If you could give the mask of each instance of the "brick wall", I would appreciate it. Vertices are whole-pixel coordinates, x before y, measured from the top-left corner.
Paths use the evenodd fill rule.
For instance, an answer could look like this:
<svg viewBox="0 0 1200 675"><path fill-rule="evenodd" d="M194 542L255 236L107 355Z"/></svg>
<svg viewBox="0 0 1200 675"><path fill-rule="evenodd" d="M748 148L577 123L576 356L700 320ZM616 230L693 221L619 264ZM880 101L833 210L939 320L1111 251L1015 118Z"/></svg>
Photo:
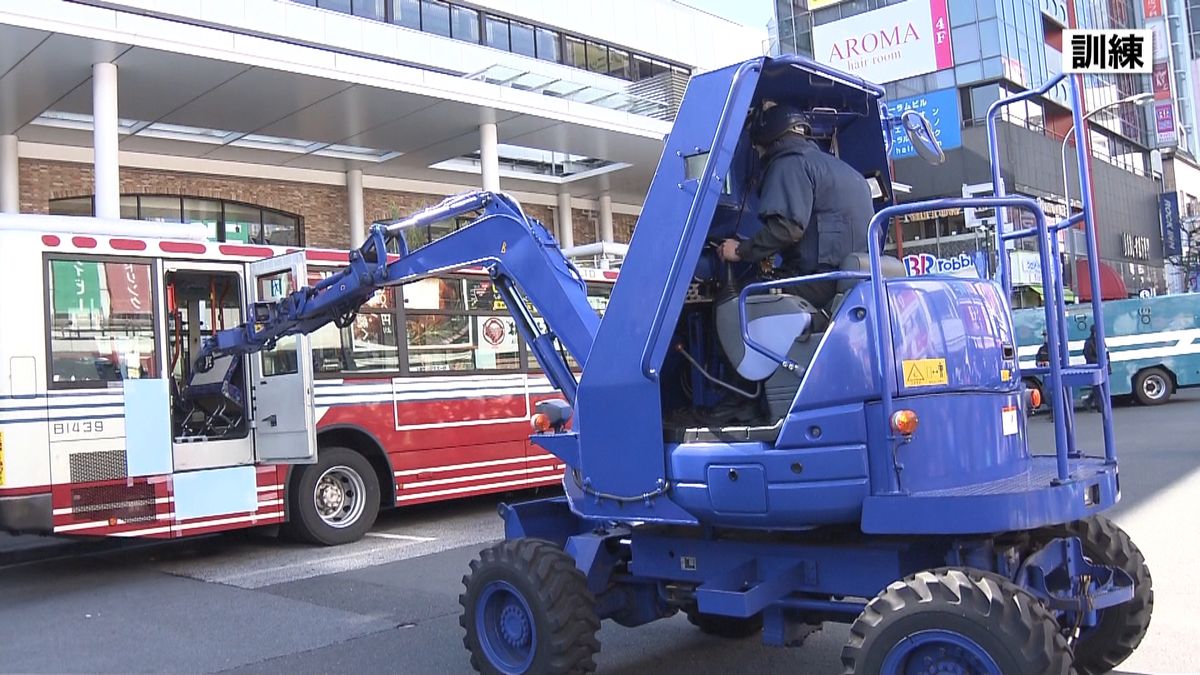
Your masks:
<svg viewBox="0 0 1200 675"><path fill-rule="evenodd" d="M166 194L230 200L263 206L298 215L303 218L304 244L315 247L346 248L350 245L345 187L319 184L235 177L227 178L205 174L125 168L120 169L121 194ZM52 199L88 196L93 195L94 183L91 165L29 159L20 159L20 208L23 213L47 213ZM445 195L365 189L364 194L364 212L366 223L404 216L441 201ZM576 245L598 241L598 212L573 211L574 236ZM628 242L637 217L614 213L614 239L619 242ZM552 230L555 219L552 206L524 204L525 212Z"/></svg>

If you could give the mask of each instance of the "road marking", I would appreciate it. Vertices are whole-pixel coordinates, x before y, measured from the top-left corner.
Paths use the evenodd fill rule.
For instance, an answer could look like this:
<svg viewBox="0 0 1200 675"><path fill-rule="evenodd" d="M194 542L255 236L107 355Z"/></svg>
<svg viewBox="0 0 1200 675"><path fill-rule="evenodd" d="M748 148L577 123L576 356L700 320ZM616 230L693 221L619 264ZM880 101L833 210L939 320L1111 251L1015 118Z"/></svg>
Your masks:
<svg viewBox="0 0 1200 675"><path fill-rule="evenodd" d="M369 532L364 536L371 537L409 541L416 542L425 542L436 541L436 538L430 537L424 537L381 532Z"/></svg>

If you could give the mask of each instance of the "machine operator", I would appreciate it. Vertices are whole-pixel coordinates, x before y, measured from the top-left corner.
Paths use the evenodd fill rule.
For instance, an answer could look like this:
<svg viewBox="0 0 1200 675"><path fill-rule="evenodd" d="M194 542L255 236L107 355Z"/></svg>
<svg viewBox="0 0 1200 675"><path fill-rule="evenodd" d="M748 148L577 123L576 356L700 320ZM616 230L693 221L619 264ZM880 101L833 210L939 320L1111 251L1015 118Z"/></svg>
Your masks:
<svg viewBox="0 0 1200 675"><path fill-rule="evenodd" d="M758 217L764 226L751 238L744 240L726 239L719 248L719 256L726 261L758 262L778 253L782 259L781 271L791 277L837 270L849 254L868 251L867 230L874 211L870 187L863 175L844 161L824 151L811 139L812 127L809 117L797 108L787 104L776 104L763 110L752 123L750 137L763 162L759 193ZM799 285L791 291L820 308L826 307L837 294L837 282L832 280Z"/></svg>

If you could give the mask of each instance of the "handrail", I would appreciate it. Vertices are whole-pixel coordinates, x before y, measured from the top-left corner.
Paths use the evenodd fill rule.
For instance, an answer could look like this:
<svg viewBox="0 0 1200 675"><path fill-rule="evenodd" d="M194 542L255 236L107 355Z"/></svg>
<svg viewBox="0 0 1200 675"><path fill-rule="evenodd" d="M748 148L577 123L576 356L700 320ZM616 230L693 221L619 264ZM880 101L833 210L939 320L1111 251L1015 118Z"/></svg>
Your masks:
<svg viewBox="0 0 1200 675"><path fill-rule="evenodd" d="M1098 248L1095 237L1095 224L1092 206L1091 171L1087 153L1086 128L1087 123L1082 111L1083 97L1079 78L1071 77L1071 88L1073 122L1076 132L1076 157L1078 165L1084 218L1085 244L1088 256L1089 279L1091 284L1091 299L1093 322L1096 331L1097 365L1101 373L1100 395L1102 410L1102 422L1106 462L1111 465L1116 463L1115 438L1113 428L1108 372L1109 360L1106 346L1106 332L1103 319L1103 309L1100 289ZM1067 358L1065 344L1063 358ZM1056 414L1056 419L1065 416Z"/></svg>
<svg viewBox="0 0 1200 675"><path fill-rule="evenodd" d="M994 102L989 107L986 119L988 146L994 197L1001 197L1006 195L1002 184L1001 167L996 127L996 122L999 111L1011 104L1043 95L1064 79L1065 75L1059 74L1035 90L1028 90ZM998 209L996 220L997 265L1000 276L1000 283L1007 297L1011 295L1011 284L1007 262L1002 254L1003 246L1004 213Z"/></svg>
<svg viewBox="0 0 1200 675"><path fill-rule="evenodd" d="M650 320L650 329L641 359L641 370L644 376L652 381L656 379L657 374L651 363L654 351L664 326L663 316L683 267L680 260L685 255L699 217L699 206L707 185L712 181L716 170L715 149L730 123L730 110L736 97L740 92L742 78L751 70L762 69L762 59L755 59L741 64L735 72L719 117L719 121L708 150L708 156L697 183L698 188L684 223L682 232L668 268L668 276L661 295Z"/></svg>
<svg viewBox="0 0 1200 675"><path fill-rule="evenodd" d="M738 297L738 307L740 328L742 339L748 347L780 364L786 369L794 371L796 364L785 355L780 355L760 344L750 336L746 308L746 302L751 291L768 290L823 281L838 281L848 279L870 279L870 274L866 272L842 271L835 271L816 274L793 277L765 282L752 283L744 287Z"/></svg>

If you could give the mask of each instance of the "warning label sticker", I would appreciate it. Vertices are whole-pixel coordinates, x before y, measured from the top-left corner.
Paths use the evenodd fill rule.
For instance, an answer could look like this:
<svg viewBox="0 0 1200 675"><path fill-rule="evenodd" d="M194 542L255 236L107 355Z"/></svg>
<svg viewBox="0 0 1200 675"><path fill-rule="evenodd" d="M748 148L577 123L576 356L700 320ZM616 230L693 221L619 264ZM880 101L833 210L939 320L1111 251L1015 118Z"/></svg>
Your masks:
<svg viewBox="0 0 1200 675"><path fill-rule="evenodd" d="M914 387L944 385L948 383L948 377L945 359L918 359L914 360L903 360L902 366L905 387Z"/></svg>
<svg viewBox="0 0 1200 675"><path fill-rule="evenodd" d="M1018 421L1018 408L1010 406L1002 408L1002 428L1004 436L1017 434L1019 430Z"/></svg>

